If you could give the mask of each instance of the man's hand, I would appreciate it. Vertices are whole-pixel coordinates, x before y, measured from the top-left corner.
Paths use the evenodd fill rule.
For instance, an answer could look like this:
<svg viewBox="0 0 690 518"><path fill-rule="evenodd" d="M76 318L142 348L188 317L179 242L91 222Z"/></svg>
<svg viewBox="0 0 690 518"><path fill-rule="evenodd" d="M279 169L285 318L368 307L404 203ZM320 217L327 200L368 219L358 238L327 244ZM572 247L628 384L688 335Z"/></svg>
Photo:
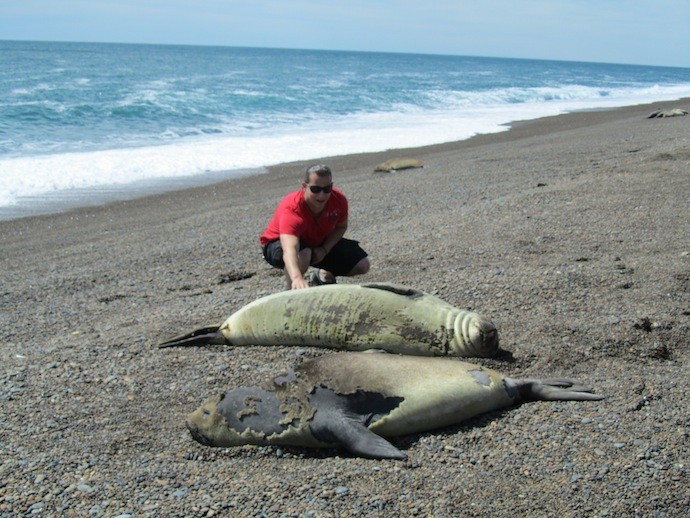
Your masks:
<svg viewBox="0 0 690 518"><path fill-rule="evenodd" d="M301 276L297 278L292 280L291 287L292 290L300 289L304 289L309 287L308 283L307 283Z"/></svg>

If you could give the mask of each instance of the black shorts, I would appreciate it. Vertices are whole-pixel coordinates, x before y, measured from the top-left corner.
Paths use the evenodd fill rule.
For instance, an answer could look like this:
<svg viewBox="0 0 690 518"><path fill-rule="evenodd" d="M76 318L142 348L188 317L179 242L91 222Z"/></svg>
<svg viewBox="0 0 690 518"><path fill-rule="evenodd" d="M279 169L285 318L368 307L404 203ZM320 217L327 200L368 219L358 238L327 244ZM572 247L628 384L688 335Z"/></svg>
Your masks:
<svg viewBox="0 0 690 518"><path fill-rule="evenodd" d="M341 238L320 263L312 263L312 266L320 268L330 272L335 276L345 276L363 259L369 255L359 246L358 241L345 238ZM286 266L283 261L283 251L280 240L275 240L262 247L263 255L266 261L274 267L282 269ZM300 244L300 250L310 247Z"/></svg>

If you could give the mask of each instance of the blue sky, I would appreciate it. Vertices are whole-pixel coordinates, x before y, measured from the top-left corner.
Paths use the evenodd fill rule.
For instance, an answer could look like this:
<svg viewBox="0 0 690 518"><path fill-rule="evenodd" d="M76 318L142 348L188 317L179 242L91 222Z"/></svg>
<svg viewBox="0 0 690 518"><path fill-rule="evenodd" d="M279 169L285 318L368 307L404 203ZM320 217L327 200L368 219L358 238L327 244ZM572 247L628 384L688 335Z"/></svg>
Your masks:
<svg viewBox="0 0 690 518"><path fill-rule="evenodd" d="M0 39L187 44L427 53L589 61L690 67L690 0L300 0L0 0Z"/></svg>

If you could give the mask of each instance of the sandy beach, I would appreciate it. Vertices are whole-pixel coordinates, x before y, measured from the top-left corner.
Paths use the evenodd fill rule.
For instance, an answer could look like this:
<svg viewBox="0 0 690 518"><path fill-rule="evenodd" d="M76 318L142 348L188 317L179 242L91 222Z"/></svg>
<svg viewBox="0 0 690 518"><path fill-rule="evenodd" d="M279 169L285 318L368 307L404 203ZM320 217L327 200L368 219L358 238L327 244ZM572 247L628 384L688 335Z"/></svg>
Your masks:
<svg viewBox="0 0 690 518"><path fill-rule="evenodd" d="M210 395L264 378L328 351L279 347L157 349L159 341L202 325L219 322L251 300L284 289L282 274L271 269L259 253L258 238L280 197L297 187L306 163L281 164L263 175L58 214L0 222L0 404L0 516L459 516L683 516L690 505L690 118L646 119L658 107L690 108L690 99L672 102L571 114L514 124L510 131L420 149L324 158L351 204L348 237L359 240L370 255L372 270L365 277L338 282L395 282L433 293L455 305L487 314L499 328L503 353L495 359L473 361L515 377L569 377L581 379L607 398L600 402L539 402L492 413L458 426L391 440L410 457L405 462L358 459L339 449L313 450L268 447L206 448L191 440L183 419ZM423 159L425 168L386 174L372 172L376 164L395 155Z"/></svg>

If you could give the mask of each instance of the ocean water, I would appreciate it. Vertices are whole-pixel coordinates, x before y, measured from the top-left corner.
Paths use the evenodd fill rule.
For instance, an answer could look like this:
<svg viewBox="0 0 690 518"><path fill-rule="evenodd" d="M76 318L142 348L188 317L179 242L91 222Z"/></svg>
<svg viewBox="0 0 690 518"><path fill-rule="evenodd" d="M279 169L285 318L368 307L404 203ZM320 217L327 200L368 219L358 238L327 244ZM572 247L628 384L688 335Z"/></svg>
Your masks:
<svg viewBox="0 0 690 518"><path fill-rule="evenodd" d="M425 145L469 138L476 134L504 131L510 121L530 119L576 110L603 108L690 97L690 69L606 64L428 55L218 47L0 41L0 219L100 202L105 198L122 198L263 171L267 165L326 156Z"/></svg>

